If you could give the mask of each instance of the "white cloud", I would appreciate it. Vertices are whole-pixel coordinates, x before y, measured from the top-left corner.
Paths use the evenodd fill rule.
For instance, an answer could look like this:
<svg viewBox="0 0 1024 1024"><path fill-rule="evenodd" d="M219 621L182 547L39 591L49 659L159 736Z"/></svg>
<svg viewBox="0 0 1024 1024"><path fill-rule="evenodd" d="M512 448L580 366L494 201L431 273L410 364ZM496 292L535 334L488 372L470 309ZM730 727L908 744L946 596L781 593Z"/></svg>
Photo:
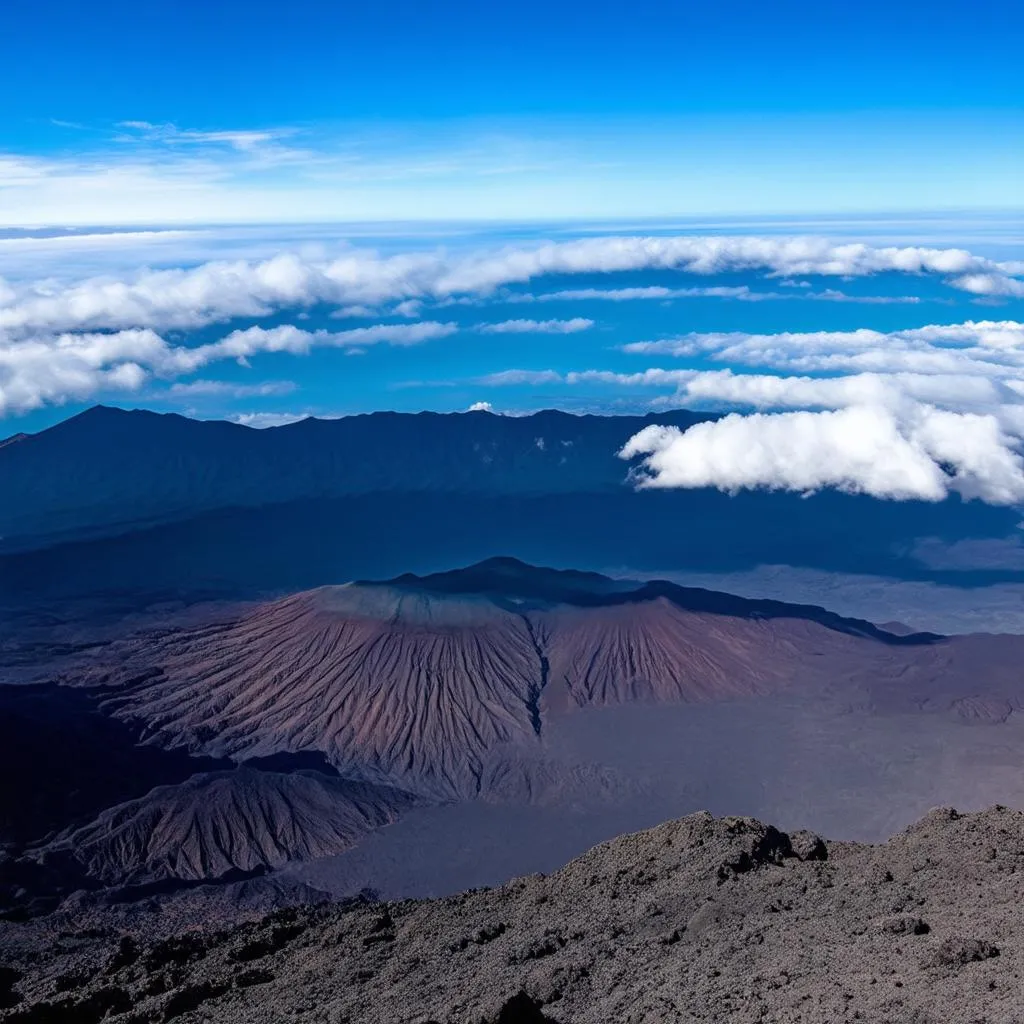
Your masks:
<svg viewBox="0 0 1024 1024"><path fill-rule="evenodd" d="M960 276L952 281L953 286L980 296L1003 297L1010 297L1017 298L1024 297L1024 282L1003 273L978 273Z"/></svg>
<svg viewBox="0 0 1024 1024"><path fill-rule="evenodd" d="M338 332L306 331L288 324L268 329L257 327L236 331L217 341L193 347L171 344L151 329L130 329L109 333L71 333L14 340L0 331L0 416L74 400L85 400L107 391L136 391L153 377L169 379L190 374L217 361L228 359L243 361L259 352L288 352L302 355L317 347L339 347L354 350L373 344L412 345L449 335L456 330L455 324L424 321L411 324L384 324Z"/></svg>
<svg viewBox="0 0 1024 1024"><path fill-rule="evenodd" d="M142 120L125 120L115 125L125 133L119 141L139 141L154 142L169 145L222 146L246 154L260 153L274 148L284 139L295 134L295 129L233 130L206 131L183 129L172 123L158 124ZM297 156L306 155L305 151L295 151Z"/></svg>
<svg viewBox="0 0 1024 1024"><path fill-rule="evenodd" d="M49 280L10 282L0 286L0 328L22 332L105 329L132 327L183 328L317 305L377 307L383 303L489 294L501 286L525 282L551 274L565 275L616 271L671 270L705 276L725 272L749 271L775 276L795 274L861 277L884 272L940 275L949 285L981 295L1002 295L1024 285L1011 275L1021 269L1016 264L1001 264L959 249L877 248L861 244L835 245L820 238L682 237L599 237L478 253L411 252L385 256L354 248L326 262L285 252L267 260L210 262L186 269L142 270L132 275L95 277L66 285Z"/></svg>
<svg viewBox="0 0 1024 1024"><path fill-rule="evenodd" d="M921 247L873 247L862 243L834 244L822 238L709 237L677 236L673 237L610 237L546 244L527 250L509 249L461 260L439 279L437 286L442 293L486 291L510 282L523 282L548 274L566 274L661 269L703 275L742 271L766 272L771 276L814 275L860 277L885 272L950 275L991 274L995 283L1013 270L960 249L937 249Z"/></svg>
<svg viewBox="0 0 1024 1024"><path fill-rule="evenodd" d="M1024 368L1024 325L1015 321L968 321L960 324L927 326L887 333L863 329L853 331L767 334L727 333L694 333L666 340L637 342L623 346L624 351L634 354L711 358L721 362L809 372L868 371L954 374L971 373L992 376L1009 376Z"/></svg>
<svg viewBox="0 0 1024 1024"><path fill-rule="evenodd" d="M268 381L256 384L245 384L226 381L200 379L189 382L177 382L171 385L164 394L171 397L184 399L210 397L223 398L269 397L290 394L298 389L298 385L292 381Z"/></svg>
<svg viewBox="0 0 1024 1024"><path fill-rule="evenodd" d="M690 380L697 372L692 370L666 370L658 368L653 368L642 371L627 374L598 370L572 371L564 376L565 381L570 384L603 384L630 387L660 387L681 385Z"/></svg>
<svg viewBox="0 0 1024 1024"><path fill-rule="evenodd" d="M700 369L680 370L675 392L659 403L800 410L773 414L730 415L687 431L648 431L634 437L623 454L641 458L640 486L673 487L713 486L729 491L747 487L807 491L831 487L883 497L939 500L951 491L997 504L1024 502L1024 480L1020 455L1024 430L1024 325L1013 321L969 321L961 324L931 325L887 334L869 330L758 335L738 333L700 334L627 346L627 352L669 354L742 365L827 372L829 376L799 376ZM628 384L666 372L647 370L640 374L618 376L618 383Z"/></svg>
<svg viewBox="0 0 1024 1024"><path fill-rule="evenodd" d="M816 292L792 292L758 291L744 285L673 288L658 286L643 286L605 289L599 288L567 289L549 293L512 295L506 297L509 302L596 301L626 302L640 300L670 301L682 298L718 298L749 302L774 301L820 301L862 304L918 304L922 300L917 296L864 296L850 295L834 288Z"/></svg>
<svg viewBox="0 0 1024 1024"><path fill-rule="evenodd" d="M909 296L905 295L895 296L860 295L851 295L835 289L826 289L820 292L797 293L799 297L805 300L874 305L919 304L923 300L918 296Z"/></svg>
<svg viewBox="0 0 1024 1024"><path fill-rule="evenodd" d="M468 412L484 412L493 413L493 407L491 403L486 401L478 401L471 404L467 409Z"/></svg>
<svg viewBox="0 0 1024 1024"><path fill-rule="evenodd" d="M650 426L633 437L620 452L622 459L641 459L634 475L638 485L647 488L689 488L712 487L731 492L753 488L809 493L826 487L888 499L939 501L953 491L999 505L1024 501L1024 464L993 416L942 411L920 404L902 415L881 407L855 406L836 411L741 415L731 414L717 421L698 424L684 431L674 427Z"/></svg>
<svg viewBox="0 0 1024 1024"><path fill-rule="evenodd" d="M728 370L695 372L681 379L676 398L739 406L748 405L763 409L774 408L839 408L857 405L872 405L897 408L907 399L962 409L968 407L989 408L1005 400L1002 389L990 379L984 377L918 374L902 374L885 375L866 373L839 377L801 377L735 373Z"/></svg>
<svg viewBox="0 0 1024 1024"><path fill-rule="evenodd" d="M394 308L393 314L409 318L416 318L421 315L422 305L420 301L412 299L408 299L397 304Z"/></svg>
<svg viewBox="0 0 1024 1024"><path fill-rule="evenodd" d="M283 426L310 418L309 414L303 413L275 412L252 412L232 415L229 420L244 426L261 429Z"/></svg>
<svg viewBox="0 0 1024 1024"><path fill-rule="evenodd" d="M552 334L567 334L576 333L590 329L594 326L594 320L578 317L566 320L554 319L550 320L516 319L493 323L479 325L477 329L482 333L491 334L518 334L529 333Z"/></svg>
<svg viewBox="0 0 1024 1024"><path fill-rule="evenodd" d="M509 369L478 378L473 382L482 386L491 387L526 385L531 386L563 382L562 375L552 370L542 370L538 371L517 369Z"/></svg>
<svg viewBox="0 0 1024 1024"><path fill-rule="evenodd" d="M623 302L639 300L668 300L687 297L713 297L747 299L753 294L748 286L732 286L681 288L670 288L662 286L636 286L638 287L566 289L554 292L531 295L514 296L515 300L530 302L569 301L602 301Z"/></svg>
<svg viewBox="0 0 1024 1024"><path fill-rule="evenodd" d="M351 305L342 307L331 312L330 319L370 318L377 315L378 311L371 307L364 305Z"/></svg>
<svg viewBox="0 0 1024 1024"><path fill-rule="evenodd" d="M378 344L406 347L449 336L457 331L457 324L426 321L411 324L382 324L336 332L322 330L308 331L290 324L267 328L257 326L235 331L216 342L191 348L182 347L175 350L176 359L182 367L193 368L221 358L243 359L260 352L288 352L294 354L306 354L315 347L358 348Z"/></svg>

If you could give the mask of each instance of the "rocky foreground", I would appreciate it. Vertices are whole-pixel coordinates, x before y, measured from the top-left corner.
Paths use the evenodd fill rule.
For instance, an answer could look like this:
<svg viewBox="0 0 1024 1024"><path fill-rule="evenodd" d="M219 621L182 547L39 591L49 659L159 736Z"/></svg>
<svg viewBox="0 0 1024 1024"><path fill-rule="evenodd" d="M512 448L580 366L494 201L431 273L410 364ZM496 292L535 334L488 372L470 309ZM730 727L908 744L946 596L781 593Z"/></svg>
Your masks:
<svg viewBox="0 0 1024 1024"><path fill-rule="evenodd" d="M161 930L156 903L111 918L115 925L69 928L67 915L0 927L0 1019L45 1024L178 1021L457 1024L685 1022L913 1022L917 1024L1008 1024L1024 1018L1024 814L998 807L974 815L939 809L881 846L825 842L808 833L786 834L751 819L698 814L598 846L552 875L516 879L498 889L475 891L444 899L386 904L361 901L286 909L235 927L198 929L154 941Z"/></svg>

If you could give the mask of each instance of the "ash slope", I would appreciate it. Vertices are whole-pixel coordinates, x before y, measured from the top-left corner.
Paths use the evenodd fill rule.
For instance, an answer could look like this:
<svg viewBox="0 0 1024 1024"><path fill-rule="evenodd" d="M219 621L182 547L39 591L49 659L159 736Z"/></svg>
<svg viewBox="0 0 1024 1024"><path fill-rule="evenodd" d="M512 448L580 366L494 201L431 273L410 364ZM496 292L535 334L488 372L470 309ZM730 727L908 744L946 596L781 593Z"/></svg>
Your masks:
<svg viewBox="0 0 1024 1024"><path fill-rule="evenodd" d="M786 834L752 820L698 814L598 846L550 876L530 876L499 887L436 901L297 908L223 932L194 932L157 943L91 932L53 944L43 925L4 935L8 1020L25 1022L215 1020L220 1022L345 1021L387 1024L506 1024L513 1021L570 1024L767 1021L818 1024L904 1020L927 1024L1018 1021L1024 948L1018 908L1024 895L1024 815L999 807L967 816L941 809L880 846L824 842L806 833ZM147 916L141 909L134 928L144 934Z"/></svg>
<svg viewBox="0 0 1024 1024"><path fill-rule="evenodd" d="M934 635L892 636L865 622L843 619L818 608L736 598L659 582L626 584L593 574L538 569L507 558L438 576L320 588L259 607L235 622L136 640L118 648L117 657L67 681L117 687L103 703L104 710L138 727L152 745L238 760L284 753L319 751L343 774L443 799L476 797L494 771L494 758L536 756L547 716L589 706L717 700L779 692L797 683L895 686L904 694L915 678L929 683L949 666L949 644Z"/></svg>
<svg viewBox="0 0 1024 1024"><path fill-rule="evenodd" d="M416 804L414 799L401 792L335 778L310 771L281 773L242 769L197 775L178 785L158 787L145 796L110 809L82 827L71 829L28 854L44 869L56 872L62 862L64 874L102 885L137 886L171 881L190 882L219 879L237 873L248 874L296 860L305 860L341 853L370 831L394 821L401 812Z"/></svg>

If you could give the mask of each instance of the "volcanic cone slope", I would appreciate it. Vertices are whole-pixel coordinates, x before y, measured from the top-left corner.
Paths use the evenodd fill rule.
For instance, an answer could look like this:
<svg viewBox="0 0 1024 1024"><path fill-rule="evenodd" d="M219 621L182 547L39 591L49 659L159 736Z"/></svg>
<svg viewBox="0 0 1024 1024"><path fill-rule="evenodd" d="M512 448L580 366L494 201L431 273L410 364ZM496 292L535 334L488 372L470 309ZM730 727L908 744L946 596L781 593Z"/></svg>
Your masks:
<svg viewBox="0 0 1024 1024"><path fill-rule="evenodd" d="M306 860L342 852L371 830L394 820L416 801L402 792L305 771L286 774L241 768L233 771L199 774L178 785L157 787L145 796L108 809L87 825L70 830L29 855L45 866L52 861L69 860L86 879L106 885L143 885L157 882L213 880L236 872L249 873L295 860Z"/></svg>
<svg viewBox="0 0 1024 1024"><path fill-rule="evenodd" d="M475 793L488 749L535 735L542 666L526 619L482 599L436 597L391 587L324 587L267 605L233 624L176 635L152 648L132 652L131 663L158 667L161 673L109 702L119 716L143 720L155 742L244 759L283 752L320 751L342 771L367 778L413 780L418 790L445 798Z"/></svg>
<svg viewBox="0 0 1024 1024"><path fill-rule="evenodd" d="M443 799L478 794L494 758L511 749L537 748L545 714L579 706L643 700L672 702L717 699L773 692L814 671L887 671L895 656L938 640L931 636L893 637L866 623L843 619L816 608L750 601L662 584L625 584L592 574L538 569L502 558L466 570L429 577L320 588L259 607L235 622L127 643L119 651L120 663L87 678L121 687L104 705L107 710L141 725L151 743L237 759L318 750L344 775L391 784Z"/></svg>

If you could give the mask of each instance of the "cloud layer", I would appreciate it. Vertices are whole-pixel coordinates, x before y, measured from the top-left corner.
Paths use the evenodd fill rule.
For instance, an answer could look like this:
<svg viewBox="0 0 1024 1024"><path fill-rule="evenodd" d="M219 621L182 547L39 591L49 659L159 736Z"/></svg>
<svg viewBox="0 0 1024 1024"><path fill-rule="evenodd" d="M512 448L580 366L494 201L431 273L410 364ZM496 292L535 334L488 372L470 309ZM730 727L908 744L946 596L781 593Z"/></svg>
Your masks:
<svg viewBox="0 0 1024 1024"><path fill-rule="evenodd" d="M602 237L458 255L435 252L415 252L384 256L358 248L326 263L286 252L267 260L208 262L188 269L143 270L126 277L97 277L71 283L44 281L0 281L0 329L18 333L149 327L159 329L196 327L240 317L262 317L281 309L305 309L316 305L373 307L412 300L442 300L457 296L486 295L503 286L525 283L551 274L567 275L667 269L700 276L749 271L784 279L799 276L862 277L884 273L937 276L950 287L979 296L1024 295L1021 264L992 261L964 250L915 247L875 247L859 243L838 245L817 238L681 237ZM710 288L699 292L725 295L722 289Z"/></svg>
<svg viewBox="0 0 1024 1024"><path fill-rule="evenodd" d="M263 261L213 261L189 268L139 271L131 275L94 277L75 282L0 280L0 414L88 396L102 390L136 390L150 374L189 373L219 358L244 358L257 351L305 352L315 345L411 344L454 330L454 326L428 322L311 334L294 327L254 328L196 348L168 345L157 332L194 329L239 318L257 319L282 311L331 306L338 315L368 316L379 311L415 320L425 304L492 295L497 289L549 276L666 269L701 276L751 270L794 286L793 276L860 277L882 273L937 276L951 287L982 295L1016 295L1022 266L989 260L961 249L834 244L817 238L706 237L622 237L614 236L452 255L436 251L386 255L355 248L328 262L285 253ZM702 352L715 358L783 365L809 373L816 370L954 372L964 353L940 351L942 342L910 332L883 340L871 331L847 335L771 336L693 335L670 341L635 343L629 352L684 355ZM755 294L747 286L704 286L562 290L540 298L626 300L703 294L749 301ZM594 326L588 317L550 320L516 319L480 326L484 333L576 333ZM839 300L843 293L793 288L790 293ZM989 350L1003 346L995 324L989 326ZM224 140L228 146L248 146L252 139ZM1000 363L1009 357L995 353L989 361Z"/></svg>
<svg viewBox="0 0 1024 1024"><path fill-rule="evenodd" d="M457 330L454 324L425 321L411 324L384 324L338 332L308 331L289 325L266 329L257 327L232 332L217 341L193 347L172 344L150 328L132 328L109 333L68 333L13 339L0 332L0 416L73 400L86 400L103 391L136 392L154 377L166 379L191 374L215 362L228 359L242 361L261 352L286 352L302 355L317 347L358 348L378 344L405 346L447 336ZM193 382L192 388L212 382Z"/></svg>

